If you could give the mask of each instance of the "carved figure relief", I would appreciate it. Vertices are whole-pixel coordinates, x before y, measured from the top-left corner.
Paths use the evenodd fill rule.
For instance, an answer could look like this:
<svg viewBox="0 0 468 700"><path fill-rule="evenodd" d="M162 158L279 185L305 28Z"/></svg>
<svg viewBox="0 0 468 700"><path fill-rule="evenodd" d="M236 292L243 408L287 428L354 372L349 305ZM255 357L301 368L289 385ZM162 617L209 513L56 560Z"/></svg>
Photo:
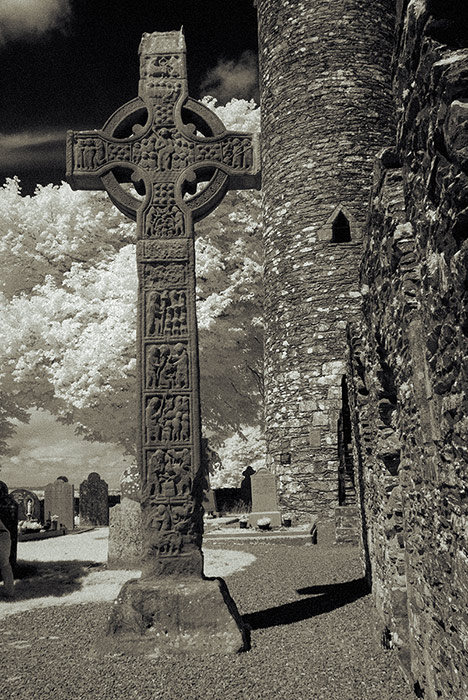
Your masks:
<svg viewBox="0 0 468 700"><path fill-rule="evenodd" d="M144 525L150 530L151 536L151 546L156 556L176 556L183 553L184 546L184 542L190 543L190 536L194 529L192 517L193 511L193 505L190 501L182 505L173 505L158 503L147 509L143 516L144 520Z"/></svg>
<svg viewBox="0 0 468 700"><path fill-rule="evenodd" d="M251 166L252 162L252 146L250 140L235 137L223 143L223 162L233 168L244 169Z"/></svg>
<svg viewBox="0 0 468 700"><path fill-rule="evenodd" d="M164 128L159 131L154 145L157 161L157 168L160 170L170 170L172 167L172 162L174 151L174 145L172 140L171 133L168 129Z"/></svg>
<svg viewBox="0 0 468 700"><path fill-rule="evenodd" d="M191 453L189 448L175 449L160 449L148 454L147 475L147 482L143 494L143 500L152 499L167 499L179 497L187 498L191 495L192 480L191 467Z"/></svg>
<svg viewBox="0 0 468 700"><path fill-rule="evenodd" d="M187 333L187 315L186 292L182 290L165 290L161 292L154 291L148 292L146 297L145 320L145 332L146 336L175 336L182 335Z"/></svg>
<svg viewBox="0 0 468 700"><path fill-rule="evenodd" d="M154 206L151 206L147 213L145 231L145 237L150 238L178 237L184 235L184 220L182 211L177 206L173 205L166 208Z"/></svg>
<svg viewBox="0 0 468 700"><path fill-rule="evenodd" d="M164 54L159 56L151 55L146 55L141 57L140 70L141 79L149 78L181 78L181 60L179 55L175 54Z"/></svg>
<svg viewBox="0 0 468 700"><path fill-rule="evenodd" d="M150 283L151 285L161 289L168 287L181 286L185 286L186 280L186 266L181 263L172 263L147 263L143 264L143 278L146 283Z"/></svg>
<svg viewBox="0 0 468 700"><path fill-rule="evenodd" d="M149 390L160 388L163 389L172 389L176 388L180 389L189 388L189 361L186 343L178 343L174 345L165 344L159 345L151 345L146 347L146 359L145 388Z"/></svg>
<svg viewBox="0 0 468 700"><path fill-rule="evenodd" d="M88 170L94 170L106 162L106 150L104 142L100 139L87 138L77 140L74 147L75 166L77 169Z"/></svg>
<svg viewBox="0 0 468 700"><path fill-rule="evenodd" d="M146 408L146 442L150 444L159 443L184 442L188 442L190 438L190 429L189 396L170 395L168 396L157 396L150 399Z"/></svg>

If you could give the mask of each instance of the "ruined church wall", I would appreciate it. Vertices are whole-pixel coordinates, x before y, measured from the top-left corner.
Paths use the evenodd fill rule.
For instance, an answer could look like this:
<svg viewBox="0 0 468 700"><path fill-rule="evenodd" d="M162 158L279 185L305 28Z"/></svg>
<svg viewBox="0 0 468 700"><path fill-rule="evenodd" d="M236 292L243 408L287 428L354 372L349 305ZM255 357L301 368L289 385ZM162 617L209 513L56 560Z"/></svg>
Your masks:
<svg viewBox="0 0 468 700"><path fill-rule="evenodd" d="M265 258L265 418L269 465L279 478L281 508L303 517L313 514L331 517L338 502L338 469L337 426L341 403L341 381L345 370L346 322L359 314L360 299L358 273L370 188L373 157L393 137L389 69L394 20L393 0L358 0L316 1L258 0L262 119L262 182ZM351 242L332 243L333 220L341 209L351 225Z"/></svg>
<svg viewBox="0 0 468 700"><path fill-rule="evenodd" d="M467 490L468 468L468 213L468 12L465 2L443 3L433 0L399 3L394 64L394 96L398 120L396 155L386 152L376 163L369 232L365 247L361 277L363 297L363 325L352 327L350 372L360 501L363 507L364 539L368 572L381 621L384 643L397 648L420 696L428 700L468 697L468 620L465 609L468 596Z"/></svg>

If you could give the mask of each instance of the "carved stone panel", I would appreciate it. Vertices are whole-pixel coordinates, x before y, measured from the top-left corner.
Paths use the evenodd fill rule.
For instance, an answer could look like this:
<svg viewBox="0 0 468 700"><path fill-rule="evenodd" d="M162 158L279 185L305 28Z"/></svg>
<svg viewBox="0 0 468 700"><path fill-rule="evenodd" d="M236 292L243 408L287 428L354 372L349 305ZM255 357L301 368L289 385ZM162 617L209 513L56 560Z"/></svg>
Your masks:
<svg viewBox="0 0 468 700"><path fill-rule="evenodd" d="M172 262L162 264L158 263L147 263L142 265L142 276L145 286L152 287L163 290L176 287L185 286L187 279L187 274L186 265Z"/></svg>
<svg viewBox="0 0 468 700"><path fill-rule="evenodd" d="M177 343L147 344L145 348L145 390L151 391L157 389L190 389L189 362L188 346L186 342L179 342Z"/></svg>
<svg viewBox="0 0 468 700"><path fill-rule="evenodd" d="M153 79L174 78L183 78L183 67L180 54L164 54L157 56L153 54L141 55L140 62L140 75L142 79L153 78Z"/></svg>
<svg viewBox="0 0 468 700"><path fill-rule="evenodd" d="M145 431L146 444L152 444L161 443L165 444L174 443L188 443L190 440L190 400L188 395L168 394L154 396L146 399L145 422Z"/></svg>
<svg viewBox="0 0 468 700"><path fill-rule="evenodd" d="M158 336L170 337L177 336L186 335L188 330L187 321L187 294L185 290L175 290L151 291L145 291L145 337Z"/></svg>
<svg viewBox="0 0 468 700"><path fill-rule="evenodd" d="M252 156L252 144L251 140L238 137L230 137L223 142L222 159L225 164L235 169L244 169L252 166L253 159Z"/></svg>
<svg viewBox="0 0 468 700"><path fill-rule="evenodd" d="M187 545L192 545L197 536L193 515L194 509L192 502L187 502L176 505L161 503L157 503L147 510L143 509L143 524L149 533L152 552L155 557L169 557L189 555L191 549L187 550Z"/></svg>
<svg viewBox="0 0 468 700"><path fill-rule="evenodd" d="M142 502L151 499L157 501L171 502L175 499L178 503L191 498L192 480L192 460L190 448L159 448L154 451L147 451L146 456L146 476L145 483L142 493Z"/></svg>

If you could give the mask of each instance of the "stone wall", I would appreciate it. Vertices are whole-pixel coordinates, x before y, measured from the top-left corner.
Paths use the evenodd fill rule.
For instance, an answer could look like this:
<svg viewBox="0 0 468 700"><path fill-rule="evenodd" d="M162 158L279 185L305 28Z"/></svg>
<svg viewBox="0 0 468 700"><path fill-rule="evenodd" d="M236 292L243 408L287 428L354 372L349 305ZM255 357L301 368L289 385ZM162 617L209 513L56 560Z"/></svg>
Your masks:
<svg viewBox="0 0 468 700"><path fill-rule="evenodd" d="M382 152L375 167L371 214L361 274L363 309L362 322L351 326L349 378L353 420L355 464L359 466L356 480L363 517L363 537L366 566L381 620L383 643L397 648L419 697L450 700L468 697L468 618L466 612L468 589L467 519L468 513L468 363L468 50L468 9L465 1L397 1L397 27L393 65L395 106L398 119L396 150Z"/></svg>
<svg viewBox="0 0 468 700"><path fill-rule="evenodd" d="M392 111L389 68L394 21L393 0L335 0L314 0L313 6L304 0L258 0L262 120L262 182L265 258L265 408L268 466L278 475L281 507L301 518L311 514L332 517L338 502L338 422L341 406L346 347L346 320L358 317L360 300L358 272L370 190L373 157L384 145L392 142Z"/></svg>

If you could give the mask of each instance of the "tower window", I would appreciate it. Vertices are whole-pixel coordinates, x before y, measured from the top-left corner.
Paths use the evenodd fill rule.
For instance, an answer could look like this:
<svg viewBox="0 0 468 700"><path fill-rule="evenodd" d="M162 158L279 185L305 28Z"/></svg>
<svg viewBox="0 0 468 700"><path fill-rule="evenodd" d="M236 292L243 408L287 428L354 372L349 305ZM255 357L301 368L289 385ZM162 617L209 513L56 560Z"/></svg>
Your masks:
<svg viewBox="0 0 468 700"><path fill-rule="evenodd" d="M334 220L332 226L332 242L338 243L342 243L351 241L351 236L350 225L348 220L341 210Z"/></svg>

